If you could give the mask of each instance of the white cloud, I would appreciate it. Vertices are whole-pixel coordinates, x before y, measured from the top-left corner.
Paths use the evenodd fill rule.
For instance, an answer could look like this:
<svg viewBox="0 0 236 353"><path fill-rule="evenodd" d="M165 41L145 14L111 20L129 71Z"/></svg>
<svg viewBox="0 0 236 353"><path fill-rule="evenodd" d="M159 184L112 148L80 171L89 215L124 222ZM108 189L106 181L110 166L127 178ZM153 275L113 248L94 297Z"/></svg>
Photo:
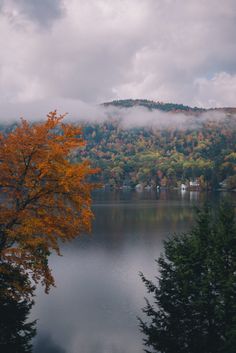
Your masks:
<svg viewBox="0 0 236 353"><path fill-rule="evenodd" d="M210 79L202 78L196 79L195 84L197 94L196 95L197 99L196 104L201 105L212 107L212 106L217 107L230 106L235 104L236 96L236 74L232 75L225 72L220 72Z"/></svg>
<svg viewBox="0 0 236 353"><path fill-rule="evenodd" d="M192 105L214 106L236 105L235 77L236 73L236 44L235 40L236 28L236 2L232 0L221 2L198 0L191 0L179 2L175 0L117 0L113 1L103 0L60 0L38 2L34 0L0 0L0 44L2 49L0 60L0 104L4 106L19 102L27 103L38 100L47 102L51 99L64 101L75 100L96 103L118 98L149 98L157 100L177 102Z"/></svg>

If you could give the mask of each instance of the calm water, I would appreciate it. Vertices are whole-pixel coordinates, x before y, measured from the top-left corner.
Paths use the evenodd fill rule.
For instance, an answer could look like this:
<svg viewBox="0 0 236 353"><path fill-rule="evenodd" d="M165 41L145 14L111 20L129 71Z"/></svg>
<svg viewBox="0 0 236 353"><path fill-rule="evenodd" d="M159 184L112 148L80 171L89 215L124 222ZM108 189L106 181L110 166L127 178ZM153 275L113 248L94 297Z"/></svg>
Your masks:
<svg viewBox="0 0 236 353"><path fill-rule="evenodd" d="M40 288L37 293L36 302L32 317L38 319L38 334L35 344L35 353L143 353L142 338L137 325L137 316L141 315L141 309L144 304L145 289L137 273L142 270L148 278L153 278L157 272L154 259L158 257L163 248L163 240L174 233L186 231L194 221L194 206L202 203L206 197L215 205L221 197L225 197L223 193L209 196L195 192L186 192L182 194L178 192L161 192L160 194L148 192L144 193L129 192L111 193L98 192L94 196L94 203L93 208L95 216L92 235L83 236L72 243L63 247L63 257L52 256L51 265L57 285L47 296ZM230 196L235 203L235 194Z"/></svg>

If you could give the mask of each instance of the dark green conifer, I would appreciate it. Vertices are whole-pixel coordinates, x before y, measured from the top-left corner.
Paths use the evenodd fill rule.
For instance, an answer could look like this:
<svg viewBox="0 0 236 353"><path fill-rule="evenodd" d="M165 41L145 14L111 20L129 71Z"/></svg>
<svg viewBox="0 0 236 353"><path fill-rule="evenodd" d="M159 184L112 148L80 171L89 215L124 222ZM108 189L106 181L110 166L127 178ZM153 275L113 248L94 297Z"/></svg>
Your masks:
<svg viewBox="0 0 236 353"><path fill-rule="evenodd" d="M163 255L158 259L159 273L156 284L149 280L141 273L141 277L149 293L153 294L153 299L151 303L147 300L143 311L147 317L147 321L140 319L140 329L145 334L144 345L149 348L145 352L176 353L235 353L236 333L236 229L234 217L234 209L227 204L223 204L215 215L207 205L202 211L198 211L197 222L193 229L187 234L177 235L165 242Z"/></svg>
<svg viewBox="0 0 236 353"><path fill-rule="evenodd" d="M35 325L37 321L30 322L28 318L33 304L32 296L33 292L33 289L27 276L21 273L20 269L11 265L1 263L0 268L0 352L9 353L32 353L32 344L31 342L36 333Z"/></svg>

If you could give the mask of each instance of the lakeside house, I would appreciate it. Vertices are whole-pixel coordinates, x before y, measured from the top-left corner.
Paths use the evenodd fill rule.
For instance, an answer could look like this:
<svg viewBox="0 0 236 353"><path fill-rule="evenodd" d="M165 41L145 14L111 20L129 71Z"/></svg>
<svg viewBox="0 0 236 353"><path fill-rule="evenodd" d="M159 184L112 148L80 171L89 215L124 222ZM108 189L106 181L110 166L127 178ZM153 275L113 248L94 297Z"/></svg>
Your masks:
<svg viewBox="0 0 236 353"><path fill-rule="evenodd" d="M223 181L219 183L220 190L221 189L227 189L228 186L227 179L224 179Z"/></svg>
<svg viewBox="0 0 236 353"><path fill-rule="evenodd" d="M201 186L199 181L196 179L194 181L190 181L189 184L189 190L194 191L199 191Z"/></svg>

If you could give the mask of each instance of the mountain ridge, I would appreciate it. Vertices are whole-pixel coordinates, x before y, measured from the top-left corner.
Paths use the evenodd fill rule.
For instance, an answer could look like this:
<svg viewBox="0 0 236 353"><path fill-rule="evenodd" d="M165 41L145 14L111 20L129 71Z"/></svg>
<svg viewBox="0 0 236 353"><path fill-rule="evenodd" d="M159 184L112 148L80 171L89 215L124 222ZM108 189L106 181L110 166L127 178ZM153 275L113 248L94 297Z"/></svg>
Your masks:
<svg viewBox="0 0 236 353"><path fill-rule="evenodd" d="M122 99L118 100L114 100L107 102L101 104L105 107L113 106L121 108L144 107L151 111L158 110L166 112L185 113L202 113L216 111L225 113L230 114L236 114L236 107L221 107L209 108L193 107L179 103L169 103L171 102L166 103L164 102L145 99Z"/></svg>

